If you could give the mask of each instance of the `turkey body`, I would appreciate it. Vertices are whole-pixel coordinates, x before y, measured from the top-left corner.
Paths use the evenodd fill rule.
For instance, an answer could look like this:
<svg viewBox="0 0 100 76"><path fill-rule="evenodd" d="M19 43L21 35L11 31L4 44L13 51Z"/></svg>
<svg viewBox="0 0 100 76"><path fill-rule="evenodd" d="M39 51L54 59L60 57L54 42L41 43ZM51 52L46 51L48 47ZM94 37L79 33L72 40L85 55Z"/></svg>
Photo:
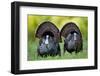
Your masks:
<svg viewBox="0 0 100 76"><path fill-rule="evenodd" d="M43 57L44 56L50 55L51 56L61 55L60 50L60 46L58 42L57 43L55 39L54 41L54 38L50 36L44 36L44 37L40 39L38 50L38 55Z"/></svg>
<svg viewBox="0 0 100 76"><path fill-rule="evenodd" d="M64 53L66 49L69 53L71 53L75 51L77 53L81 50L81 46L80 37L78 33L74 32L73 33L69 33L67 37L65 38L64 43Z"/></svg>

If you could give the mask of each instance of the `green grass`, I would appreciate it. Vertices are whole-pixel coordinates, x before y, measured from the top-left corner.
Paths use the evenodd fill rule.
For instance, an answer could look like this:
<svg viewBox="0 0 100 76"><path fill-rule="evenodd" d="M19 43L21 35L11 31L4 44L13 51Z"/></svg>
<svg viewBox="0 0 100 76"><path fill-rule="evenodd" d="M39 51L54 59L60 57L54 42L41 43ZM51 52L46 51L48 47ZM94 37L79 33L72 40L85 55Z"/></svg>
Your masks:
<svg viewBox="0 0 100 76"><path fill-rule="evenodd" d="M52 57L52 56L43 57L37 56L37 49L39 40L37 38L35 41L31 40L28 41L28 61L39 60L52 60L65 59L83 59L88 58L87 45L87 40L83 40L83 50L80 52L76 54L74 51L72 54L71 54L66 51L64 55L63 52L63 43L64 42L60 43L61 52L61 56L56 56Z"/></svg>

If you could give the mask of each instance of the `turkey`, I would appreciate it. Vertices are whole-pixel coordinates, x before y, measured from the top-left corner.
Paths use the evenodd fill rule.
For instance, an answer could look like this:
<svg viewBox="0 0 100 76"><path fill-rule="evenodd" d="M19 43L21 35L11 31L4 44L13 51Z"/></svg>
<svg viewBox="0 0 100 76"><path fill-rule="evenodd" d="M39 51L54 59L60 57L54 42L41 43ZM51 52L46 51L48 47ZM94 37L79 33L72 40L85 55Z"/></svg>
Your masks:
<svg viewBox="0 0 100 76"><path fill-rule="evenodd" d="M38 56L44 57L45 56L46 58L47 55L54 56L59 55L60 56L61 55L60 50L59 40L60 42L59 38L60 40L60 34L58 29L53 23L49 22L44 22L41 24L40 25L37 30L36 33L36 37L39 38L39 45L37 49Z"/></svg>
<svg viewBox="0 0 100 76"><path fill-rule="evenodd" d="M61 36L65 37L64 38L64 54L66 50L70 53L74 52L77 53L81 51L82 51L82 46L83 48L82 44L83 46L82 42L83 44L82 39L82 35L79 29L75 23L72 22L68 23L62 28L61 32Z"/></svg>

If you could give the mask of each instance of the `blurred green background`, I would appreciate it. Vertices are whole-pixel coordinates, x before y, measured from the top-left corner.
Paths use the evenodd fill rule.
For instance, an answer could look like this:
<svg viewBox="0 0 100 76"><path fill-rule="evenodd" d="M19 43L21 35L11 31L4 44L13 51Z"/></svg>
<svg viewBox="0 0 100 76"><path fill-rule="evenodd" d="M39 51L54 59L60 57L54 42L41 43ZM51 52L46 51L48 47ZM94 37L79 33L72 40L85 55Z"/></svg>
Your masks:
<svg viewBox="0 0 100 76"><path fill-rule="evenodd" d="M28 51L27 49L28 55L27 59L28 61L37 60L48 60L63 59L77 59L88 58L88 49L87 51L88 47L88 17L78 16L54 16L38 15L28 15ZM83 40L83 51L82 51L77 54L74 53L74 52L71 54L66 51L66 53L64 55L58 56L53 57L49 56L45 58L39 57L37 55L37 49L39 41L39 39L35 37L35 34L37 29L42 22L46 22L44 21L49 21L55 24L59 29L60 31L63 26L64 25L69 22L73 22L76 23L80 30L82 34ZM64 42L62 42L61 44L60 42L61 54L63 54L63 46Z"/></svg>

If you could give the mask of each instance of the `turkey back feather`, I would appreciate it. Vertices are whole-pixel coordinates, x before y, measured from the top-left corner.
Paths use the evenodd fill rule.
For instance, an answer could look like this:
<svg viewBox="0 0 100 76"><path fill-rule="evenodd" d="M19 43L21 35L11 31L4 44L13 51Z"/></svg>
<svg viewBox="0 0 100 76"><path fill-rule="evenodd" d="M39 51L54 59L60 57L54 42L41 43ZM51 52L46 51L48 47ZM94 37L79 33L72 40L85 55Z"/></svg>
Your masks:
<svg viewBox="0 0 100 76"><path fill-rule="evenodd" d="M51 22L48 21L41 23L37 29L36 32L35 36L40 39L41 38L46 35L48 34L53 37L56 39L54 40L60 41L60 36L59 29Z"/></svg>

